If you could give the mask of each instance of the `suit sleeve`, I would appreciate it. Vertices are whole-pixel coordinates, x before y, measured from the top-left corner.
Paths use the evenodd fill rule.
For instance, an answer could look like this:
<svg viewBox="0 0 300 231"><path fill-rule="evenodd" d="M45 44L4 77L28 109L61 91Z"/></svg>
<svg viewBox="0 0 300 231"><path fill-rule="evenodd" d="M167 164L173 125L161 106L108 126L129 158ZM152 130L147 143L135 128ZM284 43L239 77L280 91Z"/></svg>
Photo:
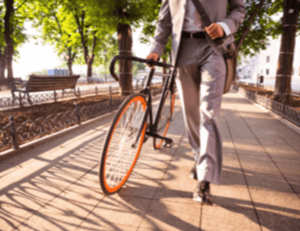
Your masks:
<svg viewBox="0 0 300 231"><path fill-rule="evenodd" d="M237 32L239 26L243 21L246 14L246 8L245 10L244 0L229 0L230 8L230 9L229 13L225 19L218 23L219 24L221 25L226 35L227 36L231 34L233 34Z"/></svg>
<svg viewBox="0 0 300 231"><path fill-rule="evenodd" d="M172 31L172 24L170 11L169 4L169 0L163 0L162 3L159 14L159 18L156 26L155 33L151 47L151 52L154 52L161 56L168 41Z"/></svg>

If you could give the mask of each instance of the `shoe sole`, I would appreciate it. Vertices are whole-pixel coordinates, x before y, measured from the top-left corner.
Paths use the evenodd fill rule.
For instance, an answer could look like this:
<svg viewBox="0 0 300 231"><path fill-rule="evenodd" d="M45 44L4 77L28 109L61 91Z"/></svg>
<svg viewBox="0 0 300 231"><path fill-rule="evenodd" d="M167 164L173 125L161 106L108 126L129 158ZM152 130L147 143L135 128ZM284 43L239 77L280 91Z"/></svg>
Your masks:
<svg viewBox="0 0 300 231"><path fill-rule="evenodd" d="M210 201L206 200L202 200L204 199L200 197L195 198L194 196L193 200L202 204L211 205L213 205L212 201L208 200Z"/></svg>
<svg viewBox="0 0 300 231"><path fill-rule="evenodd" d="M198 198L193 198L194 201L201 203L203 203L203 199L200 197L196 197Z"/></svg>
<svg viewBox="0 0 300 231"><path fill-rule="evenodd" d="M191 174L193 173L189 174L189 177L192 179L197 180L197 175L195 174Z"/></svg>

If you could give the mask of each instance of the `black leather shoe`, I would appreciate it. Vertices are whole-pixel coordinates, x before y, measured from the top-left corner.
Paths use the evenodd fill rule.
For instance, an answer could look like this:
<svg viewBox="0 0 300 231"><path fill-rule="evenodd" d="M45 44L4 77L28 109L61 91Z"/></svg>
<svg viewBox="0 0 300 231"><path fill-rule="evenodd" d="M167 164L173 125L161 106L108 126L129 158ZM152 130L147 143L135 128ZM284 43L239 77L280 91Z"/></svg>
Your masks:
<svg viewBox="0 0 300 231"><path fill-rule="evenodd" d="M201 203L205 203L211 205L212 205L212 197L210 193L210 183L206 181L202 181L197 183L197 186L194 192L193 196L193 200Z"/></svg>
<svg viewBox="0 0 300 231"><path fill-rule="evenodd" d="M197 175L196 166L195 164L191 170L190 169L189 175L191 179L193 179L197 180Z"/></svg>

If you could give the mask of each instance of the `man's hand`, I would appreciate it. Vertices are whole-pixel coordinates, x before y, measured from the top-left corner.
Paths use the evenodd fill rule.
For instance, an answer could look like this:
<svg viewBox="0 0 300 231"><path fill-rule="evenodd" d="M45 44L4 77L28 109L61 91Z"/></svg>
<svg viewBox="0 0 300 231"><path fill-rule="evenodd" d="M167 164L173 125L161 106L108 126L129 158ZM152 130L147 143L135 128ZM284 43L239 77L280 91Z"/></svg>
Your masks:
<svg viewBox="0 0 300 231"><path fill-rule="evenodd" d="M213 23L208 27L205 27L204 32L208 32L207 33L213 40L217 38L220 38L224 36L224 32L222 27L219 24Z"/></svg>
<svg viewBox="0 0 300 231"><path fill-rule="evenodd" d="M157 53L153 52L149 54L146 58L147 59L154 59L152 60L157 61L159 57ZM150 66L147 64L145 65L151 68L154 68L154 66Z"/></svg>

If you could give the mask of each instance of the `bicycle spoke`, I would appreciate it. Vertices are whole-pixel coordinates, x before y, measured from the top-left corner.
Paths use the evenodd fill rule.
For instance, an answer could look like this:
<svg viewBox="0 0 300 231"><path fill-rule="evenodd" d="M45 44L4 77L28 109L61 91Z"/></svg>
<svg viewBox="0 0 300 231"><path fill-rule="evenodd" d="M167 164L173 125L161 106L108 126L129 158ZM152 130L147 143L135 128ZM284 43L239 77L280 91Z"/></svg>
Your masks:
<svg viewBox="0 0 300 231"><path fill-rule="evenodd" d="M124 184L132 170L135 163L140 150L145 133L146 125L143 129L142 134L138 140L138 145L133 145L139 132L141 126L143 121L143 115L146 109L146 103L143 97L139 96L135 99L134 95L132 97L133 99L125 104L117 117L116 121L113 124L110 134L107 139L108 145L104 153L104 163L100 166L105 165L101 167L103 174L102 178L102 183L105 190L109 192L116 191Z"/></svg>

